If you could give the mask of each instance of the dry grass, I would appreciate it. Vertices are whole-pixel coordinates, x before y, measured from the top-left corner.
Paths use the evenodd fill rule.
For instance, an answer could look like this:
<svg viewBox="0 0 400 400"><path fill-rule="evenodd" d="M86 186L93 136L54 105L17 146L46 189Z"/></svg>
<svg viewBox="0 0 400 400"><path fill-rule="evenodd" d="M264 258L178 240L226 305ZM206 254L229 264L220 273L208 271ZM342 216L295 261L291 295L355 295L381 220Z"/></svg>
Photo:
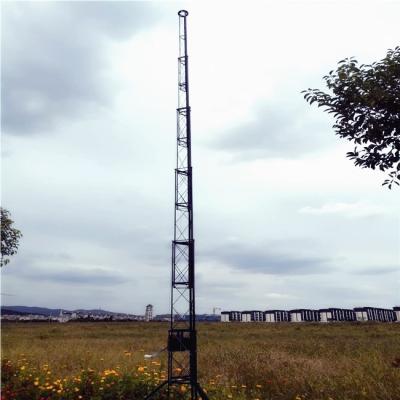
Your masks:
<svg viewBox="0 0 400 400"><path fill-rule="evenodd" d="M198 325L200 379L214 399L233 398L260 399L335 399L400 400L400 366L395 363L400 357L400 324L335 324L331 325L255 324L220 324L204 323ZM2 328L3 358L15 361L27 358L36 369L47 363L55 376L64 377L76 375L83 369L91 368L98 371L119 367L119 371L129 373L146 364L143 355L165 347L168 325L161 323L70 323L66 324L4 324ZM161 369L165 369L165 355L161 359Z"/></svg>

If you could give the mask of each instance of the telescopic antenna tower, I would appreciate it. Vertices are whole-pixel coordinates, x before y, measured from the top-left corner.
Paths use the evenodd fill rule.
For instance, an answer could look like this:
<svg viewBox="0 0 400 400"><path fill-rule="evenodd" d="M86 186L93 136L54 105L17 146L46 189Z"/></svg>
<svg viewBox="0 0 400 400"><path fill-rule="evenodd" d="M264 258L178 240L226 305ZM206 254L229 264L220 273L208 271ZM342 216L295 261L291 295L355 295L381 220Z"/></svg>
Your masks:
<svg viewBox="0 0 400 400"><path fill-rule="evenodd" d="M209 399L200 386L197 379L197 350L195 300L195 245L193 233L193 198L191 148L191 120L190 115L188 61L187 42L187 20L188 12L181 9L178 13L179 19L179 46L178 69L178 98L177 119L177 162L175 172L175 202L174 239L172 243L172 270L170 316L170 325L168 335L168 379L145 398L149 399L166 385L169 399L171 394L171 388L176 385L187 385L190 389L191 400L195 400L199 397L205 400Z"/></svg>

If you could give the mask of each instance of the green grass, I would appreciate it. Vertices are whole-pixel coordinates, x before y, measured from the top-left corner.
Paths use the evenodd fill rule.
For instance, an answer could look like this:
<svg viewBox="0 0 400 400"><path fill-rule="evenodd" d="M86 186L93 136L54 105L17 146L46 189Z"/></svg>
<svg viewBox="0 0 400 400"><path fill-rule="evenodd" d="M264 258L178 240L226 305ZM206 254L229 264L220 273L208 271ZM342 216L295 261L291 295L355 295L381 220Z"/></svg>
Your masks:
<svg viewBox="0 0 400 400"><path fill-rule="evenodd" d="M199 323L198 328L199 360L199 379L213 399L320 399L329 400L333 399L400 400L400 324L291 324ZM165 353L157 362L145 361L143 355L165 347L168 325L163 323L126 323L10 324L2 325L3 389L3 398L21 400L38 398L65 399L118 399L138 398L165 376L166 364ZM57 393L56 379L65 379L61 392ZM109 374L104 382L104 370L114 370L117 375ZM184 388L174 398L185 397ZM24 398L22 387L31 392ZM87 384L96 390L85 390ZM82 381L76 386L78 377ZM33 386L36 378L39 384Z"/></svg>

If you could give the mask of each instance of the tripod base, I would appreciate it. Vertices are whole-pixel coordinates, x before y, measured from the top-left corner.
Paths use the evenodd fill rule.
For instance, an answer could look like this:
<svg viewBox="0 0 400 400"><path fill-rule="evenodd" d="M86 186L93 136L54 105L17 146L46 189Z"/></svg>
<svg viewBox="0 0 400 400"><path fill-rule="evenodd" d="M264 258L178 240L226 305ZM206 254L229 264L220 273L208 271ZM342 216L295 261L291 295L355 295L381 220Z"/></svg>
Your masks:
<svg viewBox="0 0 400 400"><path fill-rule="evenodd" d="M145 397L144 400L150 400L156 394L162 390L164 386L168 386L168 400L169 398L169 386L175 383L170 383L167 381L165 381L158 386ZM198 383L197 382L193 385L197 394L193 400L195 400L198 394L202 400L209 400L208 396Z"/></svg>

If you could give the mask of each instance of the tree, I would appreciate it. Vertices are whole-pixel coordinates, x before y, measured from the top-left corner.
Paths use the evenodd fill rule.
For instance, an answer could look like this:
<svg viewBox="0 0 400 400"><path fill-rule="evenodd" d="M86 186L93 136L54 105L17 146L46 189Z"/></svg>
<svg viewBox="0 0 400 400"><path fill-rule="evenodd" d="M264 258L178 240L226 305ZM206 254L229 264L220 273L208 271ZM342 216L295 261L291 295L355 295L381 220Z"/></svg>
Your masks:
<svg viewBox="0 0 400 400"><path fill-rule="evenodd" d="M353 142L355 146L354 150L347 153L347 157L353 160L355 165L364 168L378 169L388 172L388 178L382 183L391 189L393 183L399 186L400 178L400 47L396 47L393 51L389 49L385 58L369 65L359 65L357 60L352 57L339 61L337 71L332 70L323 78L332 95L316 89L303 90L304 97L309 104L317 103L319 107L325 107L325 111L334 115L336 122L333 126L336 133L341 137Z"/></svg>
<svg viewBox="0 0 400 400"><path fill-rule="evenodd" d="M2 207L0 207L1 213L1 254L0 267L2 267L10 262L8 257L16 254L18 249L19 244L19 240L22 236L22 233L17 229L12 226L14 222L10 217L10 212Z"/></svg>

